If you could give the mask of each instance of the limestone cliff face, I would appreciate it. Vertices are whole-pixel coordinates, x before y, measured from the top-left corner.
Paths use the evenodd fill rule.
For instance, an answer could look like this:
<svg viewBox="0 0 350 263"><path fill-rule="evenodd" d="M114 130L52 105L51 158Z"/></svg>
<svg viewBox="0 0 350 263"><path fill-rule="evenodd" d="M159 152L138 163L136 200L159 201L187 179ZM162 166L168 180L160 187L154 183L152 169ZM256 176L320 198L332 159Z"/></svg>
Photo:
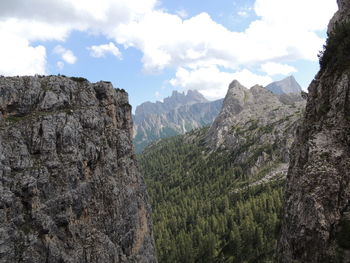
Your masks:
<svg viewBox="0 0 350 263"><path fill-rule="evenodd" d="M349 68L338 66L336 72L332 64L322 69L310 86L305 116L299 129L292 149L290 165L287 180L285 199L285 206L283 222L279 244L279 262L350 262L350 72ZM339 0L339 11L332 20L329 27L332 33L335 21L341 22L349 21L350 5L348 0Z"/></svg>
<svg viewBox="0 0 350 263"><path fill-rule="evenodd" d="M126 262L155 262L150 210L143 180L137 169L132 144L132 129L131 110L126 92L114 89L110 83L102 82L92 84L82 78L51 77L0 77L0 262Z"/></svg>
<svg viewBox="0 0 350 263"><path fill-rule="evenodd" d="M248 89L240 84L238 81L235 80L229 85L229 89L223 103L223 106L220 113L211 126L206 137L208 144L212 149L223 148L233 148L239 145L238 141L239 135L242 131L236 129L238 128L254 126L259 127L275 126L284 122L284 120L289 120L291 124L298 120L298 115L304 107L305 103L300 94L288 94L278 95L274 94L269 90L261 86L257 85ZM288 131L289 135L287 136L283 135L281 131L286 131L285 127L278 130L279 132L268 134L271 136L279 134L280 139L286 139L294 133ZM277 140L277 136L269 138L265 138L261 141L272 141Z"/></svg>
<svg viewBox="0 0 350 263"><path fill-rule="evenodd" d="M204 140L212 152L225 152L225 155L231 156L233 163L242 167L244 174L248 175L252 178L258 175L260 176L263 170L267 180L278 175L285 175L288 166L289 156L289 150L293 140L295 129L303 111L305 105L305 101L300 94L287 94L279 95L275 94L263 87L257 85L249 89L246 88L237 81L233 81L230 85L220 113L209 129Z"/></svg>
<svg viewBox="0 0 350 263"><path fill-rule="evenodd" d="M328 26L328 34L329 34L333 31L336 24L340 22L341 23L350 21L350 2L347 0L337 0L337 1L339 8L339 9L333 17L330 22Z"/></svg>

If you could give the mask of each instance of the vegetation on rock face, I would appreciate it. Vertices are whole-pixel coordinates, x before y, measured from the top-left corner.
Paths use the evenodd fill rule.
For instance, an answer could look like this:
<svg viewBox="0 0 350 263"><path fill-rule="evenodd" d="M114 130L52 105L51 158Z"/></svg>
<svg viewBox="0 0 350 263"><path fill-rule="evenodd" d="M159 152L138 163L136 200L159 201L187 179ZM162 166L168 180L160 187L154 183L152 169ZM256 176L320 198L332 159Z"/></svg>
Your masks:
<svg viewBox="0 0 350 263"><path fill-rule="evenodd" d="M80 77L70 77L71 80L78 82L87 82L88 80L86 78Z"/></svg>
<svg viewBox="0 0 350 263"><path fill-rule="evenodd" d="M345 23L337 23L335 26L333 31L329 35L326 43L323 48L323 50L319 54L319 61L321 69L321 72L325 70L328 66L334 71L339 70L337 71L342 71L350 67L350 22Z"/></svg>
<svg viewBox="0 0 350 263"><path fill-rule="evenodd" d="M203 138L208 129L204 128L184 135L163 140L145 150L139 158L145 177L153 207L153 218L156 244L159 262L269 262L273 261L276 244L276 236L279 226L279 216L281 212L281 199L283 187L281 180L275 180L268 183L252 186L251 182L263 177L265 172L272 169L273 164L268 165L252 178L245 171L245 167L252 164L234 162L237 155L224 152L218 152L208 153L203 144ZM261 147L257 147L257 155L261 155Z"/></svg>

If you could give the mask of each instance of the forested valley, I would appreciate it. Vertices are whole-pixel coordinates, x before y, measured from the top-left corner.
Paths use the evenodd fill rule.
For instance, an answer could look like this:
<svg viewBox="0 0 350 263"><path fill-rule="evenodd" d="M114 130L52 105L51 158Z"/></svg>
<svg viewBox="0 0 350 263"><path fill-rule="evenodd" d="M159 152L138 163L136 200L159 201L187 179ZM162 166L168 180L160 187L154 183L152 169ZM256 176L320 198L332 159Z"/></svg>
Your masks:
<svg viewBox="0 0 350 263"><path fill-rule="evenodd" d="M208 128L204 128L187 134L165 139L149 148L138 158L146 179L153 208L153 214L154 232L158 257L159 262L269 262L273 261L276 244L276 239L279 227L282 202L283 181L279 175L268 183L253 185L250 183L264 176L272 167L267 167L253 177L247 176L245 169L250 164L244 163L233 165L235 156L226 152L220 152L210 153L204 146L203 137ZM261 147L256 154L257 157L261 152ZM265 152L274 150L266 148Z"/></svg>

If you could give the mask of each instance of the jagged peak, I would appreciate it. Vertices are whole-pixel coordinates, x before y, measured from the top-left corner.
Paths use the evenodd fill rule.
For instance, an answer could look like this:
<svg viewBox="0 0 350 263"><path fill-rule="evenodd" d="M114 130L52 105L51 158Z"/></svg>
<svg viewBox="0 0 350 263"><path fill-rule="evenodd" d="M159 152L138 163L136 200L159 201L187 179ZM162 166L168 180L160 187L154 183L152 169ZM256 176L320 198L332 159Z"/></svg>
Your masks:
<svg viewBox="0 0 350 263"><path fill-rule="evenodd" d="M171 96L164 98L163 102L158 101L154 103L147 101L136 107L135 115L156 114L167 112L182 106L187 105L192 105L192 104L208 102L208 101L199 91L195 90L188 90L186 95L185 92L180 92L176 90L173 90Z"/></svg>
<svg viewBox="0 0 350 263"><path fill-rule="evenodd" d="M229 85L229 90L232 89L238 89L236 88L243 89L241 88L248 89L242 85L238 80L233 80Z"/></svg>
<svg viewBox="0 0 350 263"><path fill-rule="evenodd" d="M269 91L267 89L260 85L255 85L250 88L251 92L256 92L265 91Z"/></svg>
<svg viewBox="0 0 350 263"><path fill-rule="evenodd" d="M171 96L170 97L185 96L184 92L180 92L176 90L173 90Z"/></svg>
<svg viewBox="0 0 350 263"><path fill-rule="evenodd" d="M299 84L296 80L293 75L291 75L281 80L273 82L266 86L265 88L269 90L273 93L278 95L292 93L300 93L302 90L301 86Z"/></svg>
<svg viewBox="0 0 350 263"><path fill-rule="evenodd" d="M210 128L206 136L206 141L211 148L215 149L224 145L223 147L230 145L236 140L230 134L233 126L242 127L248 122L252 120L259 122L262 125L266 125L278 120L284 116L290 115L291 113L295 111L295 108L291 108L285 103L281 102L278 96L261 85L254 85L249 89L240 84L238 80L233 80L230 84L226 97L225 97L222 109L219 115ZM294 76L289 76L288 80L293 80ZM286 102L295 101L293 97ZM297 107L302 104L304 102L300 102ZM277 113L276 109L280 109Z"/></svg>

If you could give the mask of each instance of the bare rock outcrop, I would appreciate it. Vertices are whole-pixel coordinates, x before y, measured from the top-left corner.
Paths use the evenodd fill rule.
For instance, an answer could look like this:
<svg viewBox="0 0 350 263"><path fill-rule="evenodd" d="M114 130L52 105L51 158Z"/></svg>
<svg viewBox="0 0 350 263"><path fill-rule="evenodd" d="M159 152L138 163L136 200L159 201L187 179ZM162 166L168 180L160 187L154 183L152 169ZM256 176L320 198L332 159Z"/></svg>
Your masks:
<svg viewBox="0 0 350 263"><path fill-rule="evenodd" d="M280 124L286 125L296 122L299 118L299 114L304 107L305 103L300 94L283 94L279 95L273 94L270 90L258 85L254 86L249 89L241 85L238 81L234 80L230 85L220 113L211 126L206 137L207 144L213 149L221 148L223 149L228 148L232 149L241 144L238 141L240 132L242 134L242 128L253 130L254 127L271 127ZM268 134L269 138L264 137L265 143L276 141L278 136L281 140L292 136L293 132L288 132L289 135L282 134L287 129L279 127L280 134L276 137L279 132L272 133ZM290 122L283 122L288 119Z"/></svg>
<svg viewBox="0 0 350 263"><path fill-rule="evenodd" d="M279 262L350 262L350 94L350 68L345 64L339 64L339 55L345 61L350 59L345 52L330 51L326 48L325 53L332 61L327 64L325 57L321 66L321 70L310 85L305 115L303 119L292 148L290 165L287 180L283 221L279 243ZM334 37L335 24L348 23L350 12L350 2L346 0L338 0L339 10L331 21L329 26L330 34ZM334 43L331 37L328 42L329 45L349 50L349 38L341 39L336 35L335 40L343 43ZM343 34L350 36L349 32Z"/></svg>
<svg viewBox="0 0 350 263"><path fill-rule="evenodd" d="M263 87L258 85L252 87L248 89L241 85L238 81L234 80L230 85L220 113L211 126L205 136L204 140L207 147L213 152L225 152L225 155L229 156L234 164L241 167L243 173L253 178L262 172L266 175L264 182L278 174L285 174L286 169L282 168L289 162L289 150L293 140L296 126L297 126L305 106L305 101L300 94L291 93L278 95Z"/></svg>
<svg viewBox="0 0 350 263"><path fill-rule="evenodd" d="M113 89L112 85L107 82L90 83L84 79L52 76L46 77L0 77L0 262L23 262L27 263L44 262L156 262L153 243L150 209L144 182L137 168L132 145L132 130L131 107L128 102L128 96L125 91Z"/></svg>

